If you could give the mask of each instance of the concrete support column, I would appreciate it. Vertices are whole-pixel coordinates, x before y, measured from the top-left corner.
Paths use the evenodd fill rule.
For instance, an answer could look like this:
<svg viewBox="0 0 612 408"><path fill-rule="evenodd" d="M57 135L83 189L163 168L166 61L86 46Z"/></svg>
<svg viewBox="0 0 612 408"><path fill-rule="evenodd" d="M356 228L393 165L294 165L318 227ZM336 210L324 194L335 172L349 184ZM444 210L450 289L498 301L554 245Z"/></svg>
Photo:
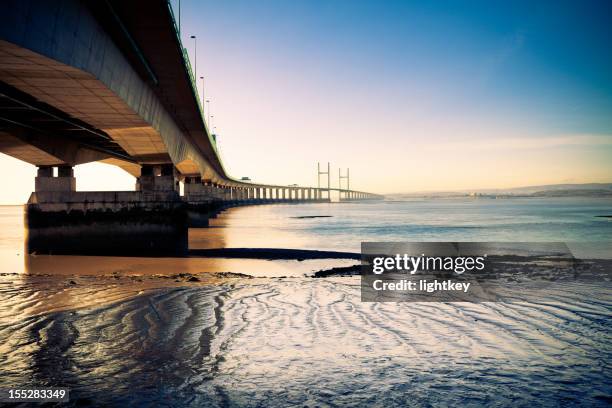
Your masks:
<svg viewBox="0 0 612 408"><path fill-rule="evenodd" d="M217 192L217 194L220 200L225 201L227 200L226 191L224 187L220 185L216 185L215 188Z"/></svg>
<svg viewBox="0 0 612 408"><path fill-rule="evenodd" d="M76 180L74 177L72 166L58 166L58 177L53 177L53 167L49 166L40 166L37 171L37 175L35 179L35 192L72 192L76 191Z"/></svg>
<svg viewBox="0 0 612 408"><path fill-rule="evenodd" d="M220 199L218 189L209 182L203 182L200 176L190 176L184 178L184 199L189 202L198 203L208 202Z"/></svg>
<svg viewBox="0 0 612 408"><path fill-rule="evenodd" d="M168 164L155 165L145 164L141 166L141 175L137 178L136 189L138 191L174 191L178 192L179 190L178 173L172 163Z"/></svg>
<svg viewBox="0 0 612 408"><path fill-rule="evenodd" d="M215 184L215 194L218 198L219 200L224 201L226 200L226 196L225 193L226 193L223 187L217 184L216 186Z"/></svg>
<svg viewBox="0 0 612 408"><path fill-rule="evenodd" d="M39 166L37 170L37 177L53 177L53 167L51 166Z"/></svg>

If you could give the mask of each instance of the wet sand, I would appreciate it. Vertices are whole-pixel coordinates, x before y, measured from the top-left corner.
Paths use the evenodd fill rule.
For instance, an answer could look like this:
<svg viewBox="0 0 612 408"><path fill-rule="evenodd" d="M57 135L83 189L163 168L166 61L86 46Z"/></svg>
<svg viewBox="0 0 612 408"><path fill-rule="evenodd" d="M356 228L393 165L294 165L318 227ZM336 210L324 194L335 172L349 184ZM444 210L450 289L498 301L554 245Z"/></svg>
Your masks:
<svg viewBox="0 0 612 408"><path fill-rule="evenodd" d="M237 280L297 278L314 276L321 271L336 272L359 267L355 260L355 254L333 254L317 251L295 250L269 251L252 251L248 249L234 249L220 252L223 257L155 258L48 255L33 255L26 257L28 264L28 273L0 273L0 293L11 298L9 302L1 302L0 321L10 321L15 316L31 316L64 310L87 308L122 301L158 290L173 288L230 284Z"/></svg>
<svg viewBox="0 0 612 408"><path fill-rule="evenodd" d="M271 278L217 277L215 282L189 282L187 278L165 279L163 286L108 303L35 314L45 294L54 293L54 301L104 297L107 290L129 291L130 284L120 278L114 290L108 282L78 278L76 286L65 282L19 281L5 276L0 294L4 306L0 327L0 357L3 370L3 386L52 384L72 387L70 405L240 406L335 405L374 404L389 406L422 405L480 406L484 404L541 406L551 402L572 405L605 406L610 403L611 313L610 285L583 283L557 286L540 294L542 302L486 303L362 303L359 299L359 278Z"/></svg>

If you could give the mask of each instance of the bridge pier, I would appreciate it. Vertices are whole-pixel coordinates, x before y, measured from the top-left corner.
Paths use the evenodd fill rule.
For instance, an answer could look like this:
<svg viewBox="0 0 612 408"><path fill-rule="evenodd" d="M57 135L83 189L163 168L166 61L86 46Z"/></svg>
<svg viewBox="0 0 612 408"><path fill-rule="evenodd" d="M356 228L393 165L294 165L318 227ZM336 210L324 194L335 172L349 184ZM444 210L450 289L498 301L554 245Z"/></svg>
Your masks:
<svg viewBox="0 0 612 408"><path fill-rule="evenodd" d="M136 191L179 191L179 186L178 173L173 164L150 165L146 164L141 166L141 175L137 178L136 187Z"/></svg>
<svg viewBox="0 0 612 408"><path fill-rule="evenodd" d="M155 169L145 165L137 183L138 191L128 192L75 192L76 181L71 166L59 166L57 177L53 177L53 168L40 166L36 177L35 188L25 207L26 245L28 253L67 254L124 255L184 255L187 251L187 206L181 199L176 189L174 168L166 166Z"/></svg>
<svg viewBox="0 0 612 408"><path fill-rule="evenodd" d="M72 191L76 191L76 179L74 178L73 169L71 166L57 166L57 177L53 177L53 167L49 166L40 166L37 171L37 175L35 179L35 191L52 191L59 192L63 191L67 192Z"/></svg>

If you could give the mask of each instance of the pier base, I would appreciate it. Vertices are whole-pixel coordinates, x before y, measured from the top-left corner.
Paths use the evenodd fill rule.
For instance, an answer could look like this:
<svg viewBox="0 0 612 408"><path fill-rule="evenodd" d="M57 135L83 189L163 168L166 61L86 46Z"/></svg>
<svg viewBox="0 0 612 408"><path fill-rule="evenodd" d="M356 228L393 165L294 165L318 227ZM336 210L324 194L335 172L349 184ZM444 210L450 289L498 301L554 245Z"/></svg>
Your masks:
<svg viewBox="0 0 612 408"><path fill-rule="evenodd" d="M176 192L83 192L65 191L63 192L34 192L25 207L26 245L28 253L59 254L146 256L182 256L188 253L188 219L187 206Z"/></svg>

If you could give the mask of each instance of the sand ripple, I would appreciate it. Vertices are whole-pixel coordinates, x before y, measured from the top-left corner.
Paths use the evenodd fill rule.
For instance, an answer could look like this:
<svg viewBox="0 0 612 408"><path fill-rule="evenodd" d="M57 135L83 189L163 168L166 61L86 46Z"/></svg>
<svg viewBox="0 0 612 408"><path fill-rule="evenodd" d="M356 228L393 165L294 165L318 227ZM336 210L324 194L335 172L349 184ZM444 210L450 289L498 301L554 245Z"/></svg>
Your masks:
<svg viewBox="0 0 612 408"><path fill-rule="evenodd" d="M481 405L485 403L539 406L551 401L564 404L605 405L611 402L612 302L609 284L576 283L552 287L541 296L542 302L486 303L361 303L358 277L343 278L231 279L216 285L182 286L152 290L108 304L41 314L29 314L40 297L35 285L16 293L5 278L1 292L0 339L3 386L58 385L72 387L72 402L117 405L268 406L344 404L417 405ZM104 286L79 282L81 296L103 296ZM58 287L56 296L71 289Z"/></svg>

